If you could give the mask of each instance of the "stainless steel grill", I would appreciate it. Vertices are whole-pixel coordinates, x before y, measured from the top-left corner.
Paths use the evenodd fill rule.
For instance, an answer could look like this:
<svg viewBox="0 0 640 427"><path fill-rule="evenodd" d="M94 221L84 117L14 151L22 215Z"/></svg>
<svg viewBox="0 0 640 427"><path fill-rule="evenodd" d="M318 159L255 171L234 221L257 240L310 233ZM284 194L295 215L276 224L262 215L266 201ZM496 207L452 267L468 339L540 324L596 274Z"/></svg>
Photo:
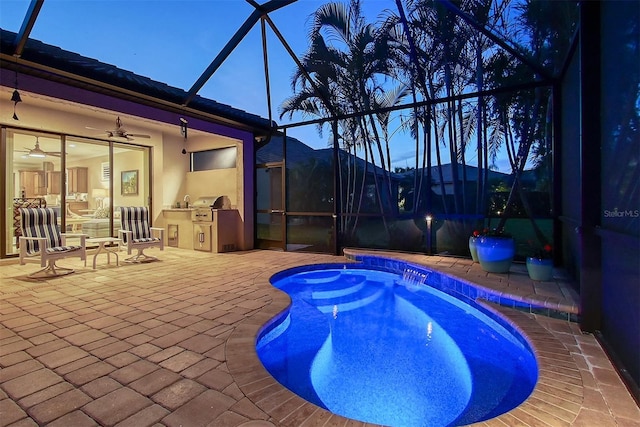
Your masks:
<svg viewBox="0 0 640 427"><path fill-rule="evenodd" d="M197 222L213 222L213 211L216 209L231 209L230 199L226 196L209 196L200 198L193 204L192 221Z"/></svg>
<svg viewBox="0 0 640 427"><path fill-rule="evenodd" d="M230 199L226 196L210 196L206 197L201 197L192 205L193 209L192 213L194 249L209 252L226 252L236 250L237 244L237 219L239 216L237 210L231 208Z"/></svg>

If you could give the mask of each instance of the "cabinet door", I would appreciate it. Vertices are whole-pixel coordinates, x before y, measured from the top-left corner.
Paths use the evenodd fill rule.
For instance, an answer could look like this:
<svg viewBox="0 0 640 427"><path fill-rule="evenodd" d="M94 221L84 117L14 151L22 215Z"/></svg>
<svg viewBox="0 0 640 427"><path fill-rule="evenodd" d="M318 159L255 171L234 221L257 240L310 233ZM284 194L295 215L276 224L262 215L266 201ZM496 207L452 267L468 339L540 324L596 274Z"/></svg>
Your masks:
<svg viewBox="0 0 640 427"><path fill-rule="evenodd" d="M47 194L53 194L55 195L60 194L60 187L61 189L60 183L61 173L58 171L50 171L46 173L47 175Z"/></svg>
<svg viewBox="0 0 640 427"><path fill-rule="evenodd" d="M42 195L46 194L46 189L44 175L44 171L20 171L20 184L21 192L24 192L24 197L30 198L42 196Z"/></svg>
<svg viewBox="0 0 640 427"><path fill-rule="evenodd" d="M34 172L33 175L33 190L35 195L37 196L44 195L46 192L46 188L44 180L44 172Z"/></svg>
<svg viewBox="0 0 640 427"><path fill-rule="evenodd" d="M72 194L76 192L76 183L75 185L76 179L75 168L70 168L68 169L67 170L67 194Z"/></svg>
<svg viewBox="0 0 640 427"><path fill-rule="evenodd" d="M26 171L20 171L20 183L21 197L29 198L34 197L33 188L33 176L30 172Z"/></svg>
<svg viewBox="0 0 640 427"><path fill-rule="evenodd" d="M68 194L79 193L88 193L88 168L84 167L74 167L67 169L68 189Z"/></svg>
<svg viewBox="0 0 640 427"><path fill-rule="evenodd" d="M84 167L78 167L77 170L77 191L75 192L82 193L88 193L88 168Z"/></svg>

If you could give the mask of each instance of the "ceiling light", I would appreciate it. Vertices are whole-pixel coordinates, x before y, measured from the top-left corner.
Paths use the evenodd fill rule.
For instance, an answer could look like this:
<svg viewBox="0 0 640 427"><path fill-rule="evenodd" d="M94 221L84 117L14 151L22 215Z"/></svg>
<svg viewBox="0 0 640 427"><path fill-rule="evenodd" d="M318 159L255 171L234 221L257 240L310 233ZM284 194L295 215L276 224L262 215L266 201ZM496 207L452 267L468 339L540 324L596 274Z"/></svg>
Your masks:
<svg viewBox="0 0 640 427"><path fill-rule="evenodd" d="M38 137L36 140L35 147L29 151L28 155L29 157L40 158L44 158L46 157L46 153L42 150L40 149L39 144Z"/></svg>
<svg viewBox="0 0 640 427"><path fill-rule="evenodd" d="M46 157L46 154L41 150L32 149L29 153L28 155L29 157L42 158Z"/></svg>

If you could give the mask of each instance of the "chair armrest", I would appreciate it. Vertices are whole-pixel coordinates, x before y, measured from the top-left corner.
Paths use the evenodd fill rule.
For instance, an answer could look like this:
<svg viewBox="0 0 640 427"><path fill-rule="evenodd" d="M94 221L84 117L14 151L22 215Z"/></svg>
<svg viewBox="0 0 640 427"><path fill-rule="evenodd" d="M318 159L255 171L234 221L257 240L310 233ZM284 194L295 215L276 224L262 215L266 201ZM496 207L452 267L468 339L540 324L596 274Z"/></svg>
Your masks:
<svg viewBox="0 0 640 427"><path fill-rule="evenodd" d="M155 231L156 232L159 234L159 238L162 239L163 237L164 232L164 228L160 227L150 227L150 229L153 235Z"/></svg>
<svg viewBox="0 0 640 427"><path fill-rule="evenodd" d="M26 241L37 241L38 243L39 248L42 249L42 244L46 248L48 245L48 239L43 237L29 237L21 236L20 235L19 240L22 244L22 242L26 243ZM21 244L21 246L20 244L21 250L24 246ZM25 249L26 251L26 246Z"/></svg>
<svg viewBox="0 0 640 427"><path fill-rule="evenodd" d="M119 229L118 232L118 240L119 238L121 244L123 245L127 245L132 239L132 231L125 230ZM125 236L126 238L126 243L125 240Z"/></svg>
<svg viewBox="0 0 640 427"><path fill-rule="evenodd" d="M20 236L19 238L20 248L19 253L19 257L21 265L25 263L21 262L25 258L31 257L37 255L45 253L46 249L48 245L48 240L45 238ZM30 254L27 253L27 240L38 241L38 251Z"/></svg>

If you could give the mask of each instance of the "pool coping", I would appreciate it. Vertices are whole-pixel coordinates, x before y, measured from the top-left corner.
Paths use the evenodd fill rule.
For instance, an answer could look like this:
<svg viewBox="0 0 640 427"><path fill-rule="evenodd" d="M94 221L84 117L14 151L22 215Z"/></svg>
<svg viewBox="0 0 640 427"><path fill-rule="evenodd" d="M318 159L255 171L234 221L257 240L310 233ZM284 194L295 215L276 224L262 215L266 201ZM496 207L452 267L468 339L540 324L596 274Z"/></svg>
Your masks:
<svg viewBox="0 0 640 427"><path fill-rule="evenodd" d="M480 266L469 259L450 257L429 257L422 254L416 254L369 250L361 250L346 248L343 253L346 259L360 262L376 267L382 267L401 274L404 263L416 268L425 268L440 276L440 289L450 293L456 293L475 300L479 298L503 306L513 308L530 313L578 323L580 314L576 296L569 295L568 283L564 283L560 274L556 274L555 284L563 288L563 296L556 295L540 294L530 290L530 287L517 287L518 283L533 283L526 275L518 265L512 266L510 272L505 274L487 273L481 270ZM439 264L456 264L463 267L455 269L451 268L445 272ZM471 276L477 281L470 281L467 276ZM512 282L516 282L516 286L512 286Z"/></svg>
<svg viewBox="0 0 640 427"><path fill-rule="evenodd" d="M290 306L291 300L287 294L272 287L268 279L283 268L275 268L264 272L254 279L254 286L262 288L269 287L272 302L255 315L241 322L227 340L226 351L229 372L240 389L252 402L271 417L278 425L296 427L307 425L335 425L328 422L343 425L375 425L349 419L332 413L305 400L280 384L264 367L258 357L255 346L258 337L263 329ZM584 392L581 374L577 364L564 344L543 326L536 321L534 313L527 313L489 301L479 302L500 316L528 340L538 363L538 380L531 395L520 405L512 410L492 419L474 424L484 426L525 425L536 426L542 422L552 425L570 425L576 418L582 407ZM354 254L345 255L347 261ZM403 261L392 257L393 262Z"/></svg>

